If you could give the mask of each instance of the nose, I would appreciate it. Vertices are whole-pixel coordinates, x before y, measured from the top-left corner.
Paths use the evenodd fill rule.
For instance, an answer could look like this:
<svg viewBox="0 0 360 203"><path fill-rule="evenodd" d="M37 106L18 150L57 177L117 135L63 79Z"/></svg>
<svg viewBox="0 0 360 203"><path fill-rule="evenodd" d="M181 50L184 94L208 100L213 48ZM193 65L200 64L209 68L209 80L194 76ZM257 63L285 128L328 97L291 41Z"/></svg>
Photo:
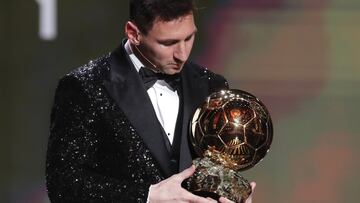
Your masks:
<svg viewBox="0 0 360 203"><path fill-rule="evenodd" d="M185 42L180 42L182 43L179 43L174 52L174 58L182 62L185 62L187 59L188 55L186 50L186 46Z"/></svg>

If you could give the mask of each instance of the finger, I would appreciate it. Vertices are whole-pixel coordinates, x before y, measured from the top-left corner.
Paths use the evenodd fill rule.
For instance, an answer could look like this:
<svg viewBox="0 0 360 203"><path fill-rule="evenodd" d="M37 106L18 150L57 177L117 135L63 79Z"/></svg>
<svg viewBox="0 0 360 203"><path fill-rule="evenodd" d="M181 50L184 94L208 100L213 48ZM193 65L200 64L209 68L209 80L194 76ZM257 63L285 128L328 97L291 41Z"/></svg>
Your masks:
<svg viewBox="0 0 360 203"><path fill-rule="evenodd" d="M195 195L189 192L185 193L183 195L185 201L193 203L217 203L217 201L210 198L206 198L198 196Z"/></svg>
<svg viewBox="0 0 360 203"><path fill-rule="evenodd" d="M182 181L190 177L195 171L195 167L193 164L192 166L186 169L180 173L176 175L179 179L181 181Z"/></svg>
<svg viewBox="0 0 360 203"><path fill-rule="evenodd" d="M254 191L256 186L256 182L251 182L250 185L252 189L252 194L253 192Z"/></svg>
<svg viewBox="0 0 360 203"><path fill-rule="evenodd" d="M217 201L213 199L209 198L205 198L196 196L193 200L189 201L192 203L217 203Z"/></svg>
<svg viewBox="0 0 360 203"><path fill-rule="evenodd" d="M220 203L234 203L234 202L224 197L220 197L219 200Z"/></svg>
<svg viewBox="0 0 360 203"><path fill-rule="evenodd" d="M217 203L219 202L209 197L205 198L211 201L212 202Z"/></svg>
<svg viewBox="0 0 360 203"><path fill-rule="evenodd" d="M251 182L250 185L252 189L250 196L246 199L245 203L252 203L252 200L254 192L256 186L256 182Z"/></svg>

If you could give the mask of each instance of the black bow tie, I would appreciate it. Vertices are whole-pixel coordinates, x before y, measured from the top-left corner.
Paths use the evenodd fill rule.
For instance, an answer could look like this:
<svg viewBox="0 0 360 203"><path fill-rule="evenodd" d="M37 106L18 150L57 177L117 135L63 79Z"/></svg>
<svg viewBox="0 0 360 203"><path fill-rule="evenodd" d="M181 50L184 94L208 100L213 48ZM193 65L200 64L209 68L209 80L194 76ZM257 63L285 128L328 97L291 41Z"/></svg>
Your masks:
<svg viewBox="0 0 360 203"><path fill-rule="evenodd" d="M148 89L153 86L156 82L158 80L164 80L173 90L177 90L180 84L180 75L179 73L172 75L170 75L162 73L157 73L148 68L144 67L143 67L139 69L139 74L142 79L144 83L145 88Z"/></svg>

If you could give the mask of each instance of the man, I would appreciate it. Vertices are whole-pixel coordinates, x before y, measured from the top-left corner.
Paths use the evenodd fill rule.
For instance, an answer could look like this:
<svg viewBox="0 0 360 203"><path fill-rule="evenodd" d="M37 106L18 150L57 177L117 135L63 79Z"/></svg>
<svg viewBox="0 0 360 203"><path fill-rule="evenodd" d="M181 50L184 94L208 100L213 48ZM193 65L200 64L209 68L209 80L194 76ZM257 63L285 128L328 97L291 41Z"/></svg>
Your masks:
<svg viewBox="0 0 360 203"><path fill-rule="evenodd" d="M57 88L51 116L51 133L49 138L46 169L48 193L51 201L56 202L197 202L217 202L214 200L194 195L181 187L182 181L191 176L195 170L191 163L194 156L188 142L188 124L195 109L211 92L229 87L225 79L187 60L191 51L197 29L193 17L194 5L192 0L131 0L130 5L130 19L125 26L126 40L113 52L74 70L61 79ZM231 202L223 197L218 201Z"/></svg>

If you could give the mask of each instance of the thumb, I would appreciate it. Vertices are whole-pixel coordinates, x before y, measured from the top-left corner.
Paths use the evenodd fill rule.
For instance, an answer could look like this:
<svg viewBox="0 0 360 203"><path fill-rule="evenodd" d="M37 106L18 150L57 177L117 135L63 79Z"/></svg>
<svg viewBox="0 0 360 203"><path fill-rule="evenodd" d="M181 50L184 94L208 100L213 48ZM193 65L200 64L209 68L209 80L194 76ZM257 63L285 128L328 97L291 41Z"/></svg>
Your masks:
<svg viewBox="0 0 360 203"><path fill-rule="evenodd" d="M256 182L251 182L250 185L252 189L252 191L254 191L256 186Z"/></svg>
<svg viewBox="0 0 360 203"><path fill-rule="evenodd" d="M182 181L192 176L195 171L195 166L193 165L191 166L180 173L179 172L178 176L180 179Z"/></svg>

